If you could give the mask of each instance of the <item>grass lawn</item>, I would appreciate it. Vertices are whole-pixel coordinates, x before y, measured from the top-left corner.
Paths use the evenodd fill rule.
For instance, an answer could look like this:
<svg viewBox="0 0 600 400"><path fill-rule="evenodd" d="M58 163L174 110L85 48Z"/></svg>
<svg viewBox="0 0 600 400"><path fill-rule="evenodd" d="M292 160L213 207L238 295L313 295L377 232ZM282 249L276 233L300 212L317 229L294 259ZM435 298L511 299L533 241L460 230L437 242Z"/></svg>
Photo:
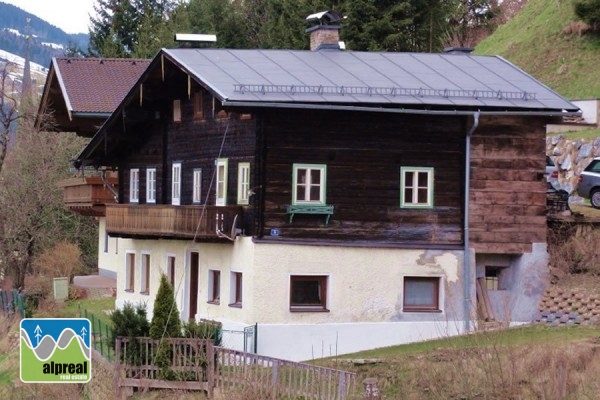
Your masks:
<svg viewBox="0 0 600 400"><path fill-rule="evenodd" d="M87 310L88 315L93 314L95 319L99 319L106 324L110 324L110 318L108 312L114 310L115 306L115 297L103 297L105 298L93 299L88 299L70 300L65 303L62 311L70 317L85 317L85 310Z"/></svg>

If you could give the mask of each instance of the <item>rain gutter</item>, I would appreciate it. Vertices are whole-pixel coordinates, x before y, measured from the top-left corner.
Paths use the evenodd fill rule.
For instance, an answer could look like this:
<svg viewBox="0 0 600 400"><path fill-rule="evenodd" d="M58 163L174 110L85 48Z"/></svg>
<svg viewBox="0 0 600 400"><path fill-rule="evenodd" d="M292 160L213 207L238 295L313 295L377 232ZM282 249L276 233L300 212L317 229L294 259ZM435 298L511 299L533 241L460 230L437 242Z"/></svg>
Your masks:
<svg viewBox="0 0 600 400"><path fill-rule="evenodd" d="M464 210L464 269L464 277L463 281L464 287L464 318L465 332L470 332L471 308L471 273L472 269L469 236L469 208L470 204L469 200L470 186L470 159L471 137L474 132L479 126L479 121L480 111L472 113L473 119L473 126L467 131L465 145L465 187Z"/></svg>

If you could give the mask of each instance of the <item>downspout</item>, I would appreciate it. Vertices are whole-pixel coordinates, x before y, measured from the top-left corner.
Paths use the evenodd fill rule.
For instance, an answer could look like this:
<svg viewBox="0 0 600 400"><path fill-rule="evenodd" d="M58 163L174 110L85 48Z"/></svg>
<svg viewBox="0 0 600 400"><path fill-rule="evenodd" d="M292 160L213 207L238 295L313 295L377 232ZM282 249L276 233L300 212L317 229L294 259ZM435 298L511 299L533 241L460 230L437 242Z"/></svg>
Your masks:
<svg viewBox="0 0 600 400"><path fill-rule="evenodd" d="M463 281L464 285L464 318L465 332L470 331L471 295L471 262L469 236L469 214L470 176L470 158L471 136L478 127L480 114L478 110L477 112L473 113L473 125L468 131L466 135L465 154L465 180L464 217L464 277Z"/></svg>

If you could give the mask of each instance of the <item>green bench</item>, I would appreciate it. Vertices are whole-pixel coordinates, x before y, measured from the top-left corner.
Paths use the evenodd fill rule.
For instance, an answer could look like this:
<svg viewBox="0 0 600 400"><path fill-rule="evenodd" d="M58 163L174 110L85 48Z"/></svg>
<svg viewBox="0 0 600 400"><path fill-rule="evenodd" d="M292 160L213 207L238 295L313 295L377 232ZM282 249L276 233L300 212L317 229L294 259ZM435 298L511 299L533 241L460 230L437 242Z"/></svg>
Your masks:
<svg viewBox="0 0 600 400"><path fill-rule="evenodd" d="M287 205L287 212L290 216L289 218L289 222L292 223L295 214L307 214L326 215L325 222L327 225L332 214L333 216L334 206L332 205L320 205L305 204L301 205Z"/></svg>

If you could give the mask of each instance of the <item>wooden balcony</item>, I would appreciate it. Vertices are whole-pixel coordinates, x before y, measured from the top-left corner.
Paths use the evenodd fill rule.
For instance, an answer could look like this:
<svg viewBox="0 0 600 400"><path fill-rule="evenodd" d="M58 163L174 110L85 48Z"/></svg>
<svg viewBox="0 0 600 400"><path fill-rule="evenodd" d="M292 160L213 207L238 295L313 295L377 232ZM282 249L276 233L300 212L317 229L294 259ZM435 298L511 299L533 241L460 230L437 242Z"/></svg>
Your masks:
<svg viewBox="0 0 600 400"><path fill-rule="evenodd" d="M217 206L184 206L162 205L112 204L106 206L106 231L111 236L135 238L152 238L183 239L199 241L229 241L227 237L234 238L236 233L236 228L241 225L243 209L238 206L221 207Z"/></svg>
<svg viewBox="0 0 600 400"><path fill-rule="evenodd" d="M118 180L116 176L107 178L103 181L101 177L97 176L91 177L82 177L70 178L59 182L59 186L63 188L63 195L65 207L84 216L105 216L105 205L111 203L115 203L115 196L105 184L105 181L116 187Z"/></svg>

